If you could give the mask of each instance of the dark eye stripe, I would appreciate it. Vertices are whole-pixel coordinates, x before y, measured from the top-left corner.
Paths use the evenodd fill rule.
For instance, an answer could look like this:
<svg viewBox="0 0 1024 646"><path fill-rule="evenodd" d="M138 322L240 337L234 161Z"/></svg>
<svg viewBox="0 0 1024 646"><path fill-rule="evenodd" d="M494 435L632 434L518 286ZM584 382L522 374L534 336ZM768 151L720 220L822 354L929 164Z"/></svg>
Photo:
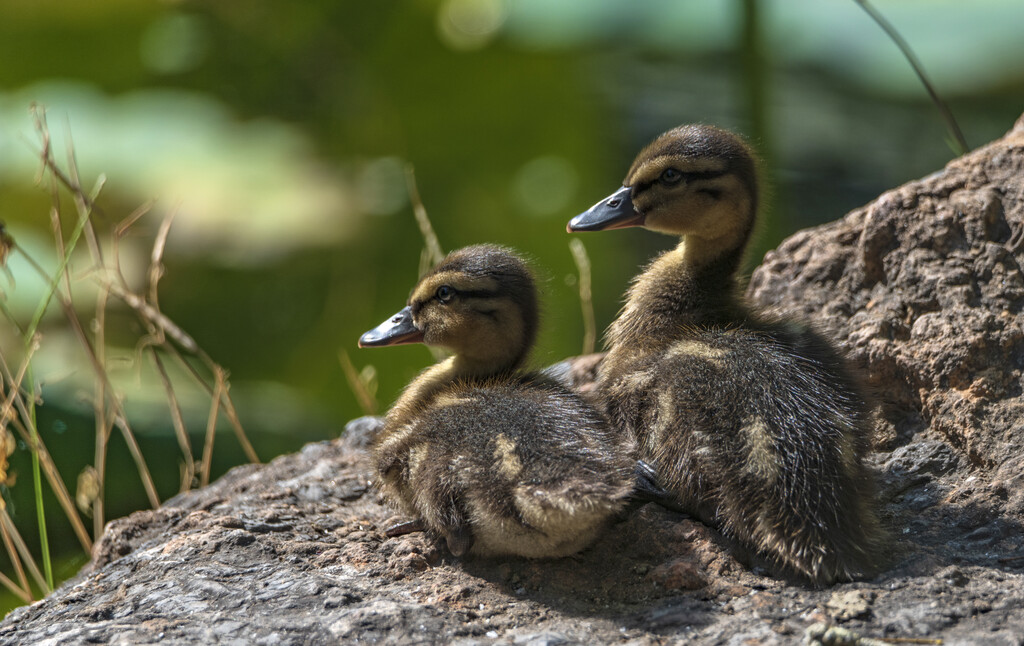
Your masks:
<svg viewBox="0 0 1024 646"><path fill-rule="evenodd" d="M456 292L459 296L471 298L492 298L498 296L499 292L496 290L458 290L457 288Z"/></svg>
<svg viewBox="0 0 1024 646"><path fill-rule="evenodd" d="M679 171L681 178L687 182L691 182L697 180L708 180L717 178L725 175L729 172L726 170L710 170L708 171ZM653 180L636 184L634 188L634 194L642 192L650 188L653 184L659 183L660 175Z"/></svg>
<svg viewBox="0 0 1024 646"><path fill-rule="evenodd" d="M478 298L483 299L496 297L500 295L499 290L463 290L452 288L452 297L457 296L463 298ZM436 293L425 301L419 301L411 302L410 305L414 316L417 315L424 305L431 300L438 300ZM452 299L448 299L449 303Z"/></svg>
<svg viewBox="0 0 1024 646"><path fill-rule="evenodd" d="M710 170L708 171L682 172L683 176L688 180L704 180L713 179L725 175L727 171L721 170Z"/></svg>
<svg viewBox="0 0 1024 646"><path fill-rule="evenodd" d="M722 170L694 171L677 171L683 180L689 181L700 180L707 180L716 178L725 175L727 171ZM653 184L658 180L654 180Z"/></svg>

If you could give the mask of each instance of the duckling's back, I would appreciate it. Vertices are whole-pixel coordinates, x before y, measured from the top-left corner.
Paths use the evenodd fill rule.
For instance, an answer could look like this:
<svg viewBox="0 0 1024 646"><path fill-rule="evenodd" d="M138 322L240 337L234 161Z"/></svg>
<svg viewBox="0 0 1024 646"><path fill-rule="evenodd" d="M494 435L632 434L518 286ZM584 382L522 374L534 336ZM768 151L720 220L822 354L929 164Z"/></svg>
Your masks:
<svg viewBox="0 0 1024 646"><path fill-rule="evenodd" d="M591 543L609 520L625 508L634 484L631 444L624 435L613 430L600 413L557 383L535 375L478 381L457 381L447 385L400 417L391 417L374 447L384 494L423 521L427 528L440 535L471 535L473 554L553 557L571 554Z"/></svg>
<svg viewBox="0 0 1024 646"><path fill-rule="evenodd" d="M761 323L741 328L690 328L663 351L630 359L620 354L605 373L603 390L613 422L635 433L640 456L661 468L661 485L679 495L682 506L780 564L820 583L852 578L871 570L881 534L873 509L873 482L862 460L869 447L870 422L856 383L830 345L810 330L793 323Z"/></svg>

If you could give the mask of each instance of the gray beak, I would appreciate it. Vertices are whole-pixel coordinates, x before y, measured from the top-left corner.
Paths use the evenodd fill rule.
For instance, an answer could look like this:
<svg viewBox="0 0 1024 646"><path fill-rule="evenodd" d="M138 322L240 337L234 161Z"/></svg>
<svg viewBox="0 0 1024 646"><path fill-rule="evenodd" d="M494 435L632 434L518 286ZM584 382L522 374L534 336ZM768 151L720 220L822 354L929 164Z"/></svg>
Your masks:
<svg viewBox="0 0 1024 646"><path fill-rule="evenodd" d="M423 332L414 326L411 308L407 306L397 313L373 329L363 334L360 338L358 344L360 348L389 346L422 342L423 338Z"/></svg>
<svg viewBox="0 0 1024 646"><path fill-rule="evenodd" d="M631 187L622 187L610 196L599 202L583 213L573 218L567 225L567 232L597 231L631 227L636 226L642 226L645 217L635 209L630 195Z"/></svg>

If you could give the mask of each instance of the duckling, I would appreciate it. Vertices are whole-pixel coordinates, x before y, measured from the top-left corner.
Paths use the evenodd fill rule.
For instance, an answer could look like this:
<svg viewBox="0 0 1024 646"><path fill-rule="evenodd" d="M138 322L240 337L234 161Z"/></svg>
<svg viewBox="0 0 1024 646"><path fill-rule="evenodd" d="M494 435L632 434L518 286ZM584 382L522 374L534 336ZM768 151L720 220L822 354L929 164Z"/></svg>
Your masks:
<svg viewBox="0 0 1024 646"><path fill-rule="evenodd" d="M767 559L779 573L794 573L821 585L872 573L884 537L875 513L873 480L864 463L871 430L869 410L857 380L835 348L806 324L757 311L742 300L735 277L757 213L758 183L754 154L737 135L706 125L680 126L661 135L639 153L619 190L569 222L568 231L593 231L638 226L683 238L677 247L656 258L628 289L625 305L607 333L608 353L599 374L598 388L612 423L630 432L638 444L638 457L654 465L662 485L683 509L723 531L748 552Z"/></svg>
<svg viewBox="0 0 1024 646"><path fill-rule="evenodd" d="M521 369L539 326L534 278L523 261L506 248L477 244L451 253L417 283L405 308L358 340L361 348L420 342L449 349L454 354L423 372L404 391L387 415L373 448L380 490L395 507L419 520L389 529L390 535L423 529L445 541L453 555L551 557L570 555L586 547L631 503L636 481L630 439L613 429L599 411L553 379Z"/></svg>

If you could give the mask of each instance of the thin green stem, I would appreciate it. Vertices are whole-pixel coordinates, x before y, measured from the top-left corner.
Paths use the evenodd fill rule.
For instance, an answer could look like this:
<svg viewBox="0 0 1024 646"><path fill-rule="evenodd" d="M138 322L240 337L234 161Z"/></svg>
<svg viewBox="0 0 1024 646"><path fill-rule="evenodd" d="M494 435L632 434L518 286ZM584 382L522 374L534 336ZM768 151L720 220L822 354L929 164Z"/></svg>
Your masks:
<svg viewBox="0 0 1024 646"><path fill-rule="evenodd" d="M52 566L45 515L45 506L43 498L41 467L38 448L40 441L37 424L35 382L30 361L27 367L26 374L30 395L28 405L30 432L33 445L32 456L32 466L35 502L44 570L47 584L51 590L54 586ZM67 244L58 270L50 278L49 285L34 314L24 336L26 352L30 352L39 325L56 291L78 241L89 221L90 209L87 208L81 215ZM45 168L56 169L50 156L48 135L44 139L43 159ZM102 185L102 178L97 187L97 191Z"/></svg>
<svg viewBox="0 0 1024 646"><path fill-rule="evenodd" d="M91 208L80 217L67 244L59 266L51 278L45 294L36 310L28 328L26 339L31 339L35 334L37 328L49 305L70 260L72 254L89 220Z"/></svg>
<svg viewBox="0 0 1024 646"><path fill-rule="evenodd" d="M19 334L23 336L25 332L11 310L9 308L4 300L0 297L0 311L17 330Z"/></svg>
<svg viewBox="0 0 1024 646"><path fill-rule="evenodd" d="M30 362L25 373L30 389L30 395L28 403L30 428L29 428L34 445L31 452L33 480L37 518L39 530L41 551L45 576L48 587L51 591L54 587L53 572L49 546L44 503L42 495L42 482L39 452L34 447L38 445L38 436L33 373ZM32 344L30 339L27 344Z"/></svg>

